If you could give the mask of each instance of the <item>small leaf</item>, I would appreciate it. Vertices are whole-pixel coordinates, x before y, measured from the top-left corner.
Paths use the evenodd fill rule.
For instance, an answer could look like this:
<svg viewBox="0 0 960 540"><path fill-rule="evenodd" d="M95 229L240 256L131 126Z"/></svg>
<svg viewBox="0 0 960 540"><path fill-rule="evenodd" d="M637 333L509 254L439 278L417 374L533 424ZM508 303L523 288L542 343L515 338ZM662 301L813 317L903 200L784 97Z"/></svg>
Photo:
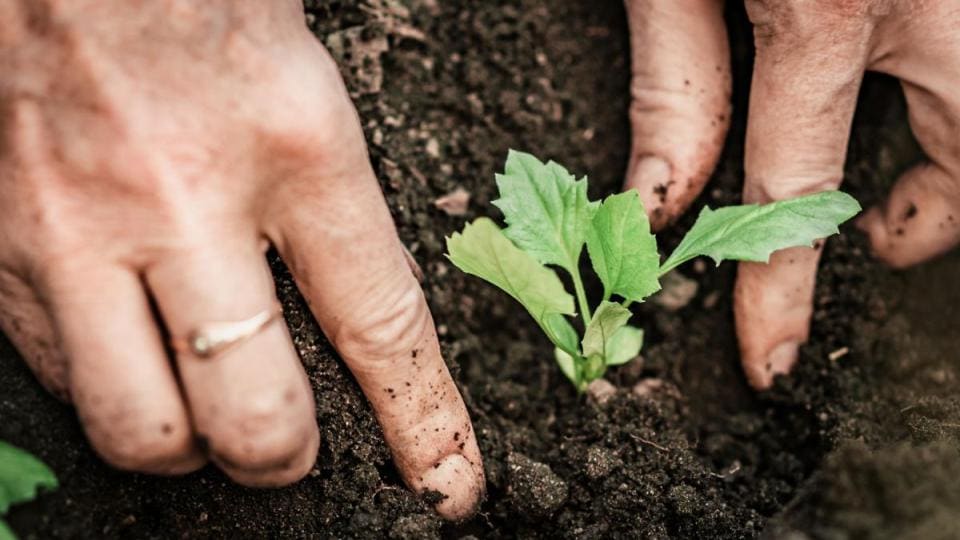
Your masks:
<svg viewBox="0 0 960 540"><path fill-rule="evenodd" d="M501 197L493 202L503 213L508 226L504 232L519 248L530 254L541 263L557 265L572 273L577 265L597 204L587 198L587 179L577 181L565 168L554 162L544 164L532 155L511 150L507 158L504 174L495 177Z"/></svg>
<svg viewBox="0 0 960 540"><path fill-rule="evenodd" d="M562 372L574 385L579 391L581 388L581 382L576 364L576 359L558 347L555 347L554 352L555 359Z"/></svg>
<svg viewBox="0 0 960 540"><path fill-rule="evenodd" d="M541 326L544 331L552 343L569 354L575 357L579 357L578 336L577 332L570 323L563 315L556 313L549 313L543 317Z"/></svg>
<svg viewBox="0 0 960 540"><path fill-rule="evenodd" d="M607 368L604 358L598 354L589 356L582 365L583 375L583 380L584 388L595 380L603 376Z"/></svg>
<svg viewBox="0 0 960 540"><path fill-rule="evenodd" d="M556 346L576 352L576 333L562 315L574 315L574 299L565 289L554 271L545 267L510 242L496 224L488 218L479 218L472 223L466 225L462 233L455 233L447 239L448 257L452 263L466 273L482 278L509 294L523 305Z"/></svg>
<svg viewBox="0 0 960 540"><path fill-rule="evenodd" d="M0 515L5 514L11 505L32 500L36 497L40 488L52 489L57 487L58 483L54 473L40 460L28 453L4 442L0 441Z"/></svg>
<svg viewBox="0 0 960 540"><path fill-rule="evenodd" d="M717 264L728 259L762 262L767 262L772 252L790 247L811 245L816 240L839 232L837 226L858 213L862 207L850 196L840 191L829 191L763 205L746 205L721 208L715 211L708 208L703 209L694 225L661 268L661 275L698 255L710 256Z"/></svg>
<svg viewBox="0 0 960 540"><path fill-rule="evenodd" d="M623 193L610 196L604 201L594 217L587 239L587 249L594 269L604 285L605 299L616 293L629 301L639 302L660 289L658 274L660 258L655 238L650 232L649 222L638 193L634 189Z"/></svg>
<svg viewBox="0 0 960 540"><path fill-rule="evenodd" d="M643 345L644 335L643 330L632 326L626 325L617 330L607 344L607 349L606 362L608 366L622 365L632 360L638 356Z"/></svg>
<svg viewBox="0 0 960 540"><path fill-rule="evenodd" d="M619 303L604 301L600 305L586 329L582 342L582 356L588 358L598 356L607 359L608 342L620 328L626 324L632 314Z"/></svg>

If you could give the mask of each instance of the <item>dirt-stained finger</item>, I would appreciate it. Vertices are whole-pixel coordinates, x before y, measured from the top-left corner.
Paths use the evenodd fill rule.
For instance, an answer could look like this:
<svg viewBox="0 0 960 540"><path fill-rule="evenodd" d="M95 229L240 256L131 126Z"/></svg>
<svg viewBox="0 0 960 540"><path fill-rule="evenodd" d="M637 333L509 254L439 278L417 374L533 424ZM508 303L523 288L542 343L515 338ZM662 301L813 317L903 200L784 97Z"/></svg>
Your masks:
<svg viewBox="0 0 960 540"><path fill-rule="evenodd" d="M18 350L41 383L49 391L63 401L69 401L69 388L67 359L60 345L47 309L40 301L33 290L26 282L10 273L0 270L0 329Z"/></svg>
<svg viewBox="0 0 960 540"><path fill-rule="evenodd" d="M853 15L840 3L753 0L746 3L754 27L756 55L749 107L745 160L744 203L764 203L837 188L842 180L844 159L858 91L869 56L871 27L867 18ZM767 265L740 263L735 293L735 317L743 367L753 387L769 387L775 375L788 372L796 360L799 345L807 339L813 304L815 276L820 254L815 248L794 248L776 254Z"/></svg>
<svg viewBox="0 0 960 540"><path fill-rule="evenodd" d="M49 271L40 287L40 294L50 307L57 333L70 363L69 376L70 394L90 443L104 459L119 468L158 474L181 474L199 468L207 461L196 446L189 416L163 345L157 323L152 314L147 296L137 275L129 269L98 263L59 264Z"/></svg>
<svg viewBox="0 0 960 540"><path fill-rule="evenodd" d="M286 181L276 199L277 207L268 215L266 229L290 269L324 331L351 370L373 406L400 473L409 486L418 491L437 491L445 497L436 508L447 519L463 519L475 513L484 492L484 474L476 439L466 407L443 360L430 311L399 240L390 215L371 168L356 117L343 120L345 134L339 144L324 148L327 156L337 156L306 169L306 173Z"/></svg>
<svg viewBox="0 0 960 540"><path fill-rule="evenodd" d="M281 317L264 326L253 336L234 347L210 358L202 358L188 350L177 351L177 363L196 432L205 442L211 459L236 481L253 486L273 486L289 484L307 475L316 458L319 441L312 391ZM209 323L243 321L274 308L277 304L273 281L256 235L251 230L249 235L214 227L206 231L199 229L192 231L196 244L167 254L146 271L146 278L170 334L176 339L187 338L196 330Z"/></svg>
<svg viewBox="0 0 960 540"><path fill-rule="evenodd" d="M960 35L956 30L960 24L960 10L949 1L918 6L901 6L879 26L878 48L870 67L900 78L908 106L910 125L928 160L906 171L895 184L885 202L869 210L857 224L869 235L874 254L892 266L900 268L918 263L951 249L960 242L960 97L955 89L960 77Z"/></svg>
<svg viewBox="0 0 960 540"><path fill-rule="evenodd" d="M731 85L729 48L723 13L723 2L718 0L625 0L630 29L632 69L630 119L633 145L624 188L639 190L654 229L660 229L680 215L701 191L711 174L721 151L730 120L730 99Z"/></svg>

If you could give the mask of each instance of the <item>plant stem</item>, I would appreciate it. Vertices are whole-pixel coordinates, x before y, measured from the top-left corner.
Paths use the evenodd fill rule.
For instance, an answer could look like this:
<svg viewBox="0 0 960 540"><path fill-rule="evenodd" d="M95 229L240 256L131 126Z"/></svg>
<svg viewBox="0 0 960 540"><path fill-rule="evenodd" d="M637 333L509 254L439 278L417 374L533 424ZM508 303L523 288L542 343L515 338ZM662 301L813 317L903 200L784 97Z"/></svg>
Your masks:
<svg viewBox="0 0 960 540"><path fill-rule="evenodd" d="M584 322L584 327L588 326L592 318L592 315L587 300L584 288L578 267L573 264L571 274L574 285L580 312Z"/></svg>

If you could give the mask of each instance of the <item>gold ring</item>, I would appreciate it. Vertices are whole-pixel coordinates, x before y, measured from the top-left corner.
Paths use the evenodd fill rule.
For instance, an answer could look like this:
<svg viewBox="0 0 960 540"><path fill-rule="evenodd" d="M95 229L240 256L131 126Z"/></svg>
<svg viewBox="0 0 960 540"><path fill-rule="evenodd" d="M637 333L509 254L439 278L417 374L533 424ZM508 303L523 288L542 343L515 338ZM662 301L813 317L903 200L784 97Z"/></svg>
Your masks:
<svg viewBox="0 0 960 540"><path fill-rule="evenodd" d="M203 324L188 334L186 338L176 338L172 340L172 348L179 353L188 353L200 359L210 359L253 337L282 315L282 308L278 302L271 307L245 320L229 322L214 322Z"/></svg>

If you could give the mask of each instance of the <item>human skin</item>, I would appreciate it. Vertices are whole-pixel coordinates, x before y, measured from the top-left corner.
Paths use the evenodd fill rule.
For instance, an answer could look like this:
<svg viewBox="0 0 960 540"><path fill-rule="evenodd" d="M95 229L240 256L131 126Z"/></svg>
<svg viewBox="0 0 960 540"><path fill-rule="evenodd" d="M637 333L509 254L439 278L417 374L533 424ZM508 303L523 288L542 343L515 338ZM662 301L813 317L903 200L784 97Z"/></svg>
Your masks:
<svg viewBox="0 0 960 540"><path fill-rule="evenodd" d="M756 50L746 133L744 203L763 203L839 187L857 94L866 69L899 77L908 103L910 127L928 158L902 175L884 203L865 212L856 223L869 237L874 256L900 269L936 256L960 243L960 62L960 0L746 0L746 10L753 25ZM683 212L702 189L716 163L730 120L730 63L721 0L626 0L631 35L633 72L630 116L633 140L625 187L638 190L656 228L663 228ZM797 360L798 346L808 339L816 271L823 243L817 248L794 248L775 253L768 264L740 263L735 289L734 309L742 363L748 381L759 390L770 386L775 375L789 372Z"/></svg>
<svg viewBox="0 0 960 540"><path fill-rule="evenodd" d="M369 161L359 122L332 59L305 26L299 1L167 0L0 0L0 325L47 389L74 404L90 443L105 460L119 468L159 474L187 473L211 461L236 481L250 486L278 486L298 480L313 468L319 443L312 392L284 324L275 322L249 340L211 360L184 353L168 357L163 336L184 337L204 322L244 320L277 302L264 252L271 244L279 251L324 331L369 398L402 477L413 490L435 490L447 496L436 508L446 519L471 516L484 492L483 467L468 413L442 359L431 315L402 248Z"/></svg>

